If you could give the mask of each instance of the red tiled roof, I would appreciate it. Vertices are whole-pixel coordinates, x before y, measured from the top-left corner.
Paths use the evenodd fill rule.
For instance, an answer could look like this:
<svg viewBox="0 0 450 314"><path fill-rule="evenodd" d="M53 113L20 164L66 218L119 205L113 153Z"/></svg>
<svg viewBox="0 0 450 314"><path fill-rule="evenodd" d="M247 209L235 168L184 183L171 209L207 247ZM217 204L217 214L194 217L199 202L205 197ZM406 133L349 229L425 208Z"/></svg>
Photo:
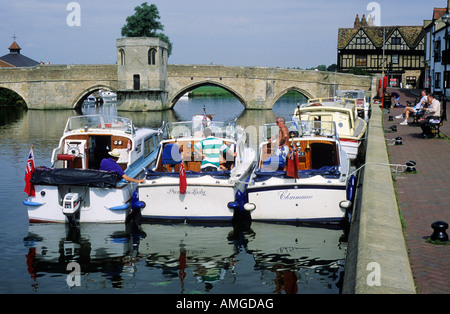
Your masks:
<svg viewBox="0 0 450 314"><path fill-rule="evenodd" d="M446 13L447 8L434 8L433 11L433 20L437 20L438 19L443 15Z"/></svg>

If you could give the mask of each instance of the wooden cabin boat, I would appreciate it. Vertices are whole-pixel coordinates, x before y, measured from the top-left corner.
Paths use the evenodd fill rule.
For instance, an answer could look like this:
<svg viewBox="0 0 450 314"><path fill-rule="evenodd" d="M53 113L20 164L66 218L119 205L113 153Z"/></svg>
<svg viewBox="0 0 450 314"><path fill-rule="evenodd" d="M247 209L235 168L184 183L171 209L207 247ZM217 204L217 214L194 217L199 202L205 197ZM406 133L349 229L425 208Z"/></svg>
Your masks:
<svg viewBox="0 0 450 314"><path fill-rule="evenodd" d="M267 140L278 133L278 127L274 124L265 124L261 136L258 160L249 182L246 192L247 196L245 208L250 211L252 221L318 222L323 223L334 223L339 222L345 217L346 211L350 206L351 197L347 197L347 184L350 167L350 161L337 136L334 121L309 121L285 122L290 132L289 147L289 155L286 160L276 154L276 146Z"/></svg>
<svg viewBox="0 0 450 314"><path fill-rule="evenodd" d="M191 121L175 122L166 124L163 129L163 138L160 144L156 164L152 168L148 169L145 184L140 184L138 188L140 201L146 202L146 207L142 211L143 218L160 219L221 221L233 219L234 212L227 207L227 203L234 200L238 191L243 192L256 158L256 152L246 144L246 134L240 126L212 120L203 115L195 115ZM196 154L195 148L198 143L205 139L204 132L207 128L213 132L213 136L225 145L227 149L226 153L220 152L220 169L206 172L201 169L202 157ZM185 192L180 189L180 167L185 174ZM218 151L218 146L213 149Z"/></svg>
<svg viewBox="0 0 450 314"><path fill-rule="evenodd" d="M117 149L120 153L120 157L117 162L128 177L136 179L145 177L143 168L148 166L155 160L160 134L158 130L143 128L136 128L130 119L116 116L91 115L75 116L69 118L58 147L53 150L51 161L51 167L37 167L31 179L35 189L35 196L29 196L24 202L27 208L30 222L91 222L114 223L124 222L131 208L131 199L138 183L126 181L116 173L98 170L103 159L109 157L108 152Z"/></svg>

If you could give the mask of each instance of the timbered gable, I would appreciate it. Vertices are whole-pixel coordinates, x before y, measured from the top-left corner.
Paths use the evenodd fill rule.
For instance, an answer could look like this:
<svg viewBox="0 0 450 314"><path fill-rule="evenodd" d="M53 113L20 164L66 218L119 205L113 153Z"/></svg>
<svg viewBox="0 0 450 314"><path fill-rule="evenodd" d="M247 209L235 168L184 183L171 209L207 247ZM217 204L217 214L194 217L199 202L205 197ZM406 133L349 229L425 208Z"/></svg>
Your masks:
<svg viewBox="0 0 450 314"><path fill-rule="evenodd" d="M390 34L388 38L386 38L385 45L385 49L388 50L397 50L395 51L402 50L406 50L410 49L409 46L398 29L399 28L395 28Z"/></svg>
<svg viewBox="0 0 450 314"><path fill-rule="evenodd" d="M372 50L376 49L375 45L374 44L370 38L366 33L363 28L360 28L355 34L345 48L345 49L354 50Z"/></svg>

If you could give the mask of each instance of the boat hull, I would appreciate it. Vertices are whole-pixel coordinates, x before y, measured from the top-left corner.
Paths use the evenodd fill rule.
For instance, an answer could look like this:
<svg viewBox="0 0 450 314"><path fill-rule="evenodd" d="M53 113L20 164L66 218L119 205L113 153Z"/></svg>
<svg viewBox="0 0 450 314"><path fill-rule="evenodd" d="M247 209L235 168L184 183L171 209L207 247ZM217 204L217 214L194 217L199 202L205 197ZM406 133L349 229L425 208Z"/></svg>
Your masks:
<svg viewBox="0 0 450 314"><path fill-rule="evenodd" d="M248 202L255 205L255 209L251 212L251 217L253 221L270 221L305 222L317 222L330 223L339 222L345 217L345 209L340 207L340 202L346 199L346 186L341 184L314 184L299 183L295 184L273 185L260 185L247 188L248 198Z"/></svg>
<svg viewBox="0 0 450 314"><path fill-rule="evenodd" d="M90 223L123 223L131 209L131 201L133 190L133 185L136 188L135 184L129 184L121 188L100 188L80 186L65 186L61 187L48 185L35 185L36 196L27 198L23 203L27 209L30 223L48 222L63 223L69 223L69 218L63 213L64 209L62 200L67 192L77 193L83 197L79 210L79 215L76 220L81 223L85 222Z"/></svg>
<svg viewBox="0 0 450 314"><path fill-rule="evenodd" d="M231 185L219 182L215 184L193 184L188 182L185 194L180 194L178 182L170 184L155 184L139 187L139 200L145 202L146 206L141 211L143 218L150 219L177 220L192 220L215 221L231 221L235 212L227 207L228 202L234 201L236 192L240 189L242 192L244 189L243 185Z"/></svg>

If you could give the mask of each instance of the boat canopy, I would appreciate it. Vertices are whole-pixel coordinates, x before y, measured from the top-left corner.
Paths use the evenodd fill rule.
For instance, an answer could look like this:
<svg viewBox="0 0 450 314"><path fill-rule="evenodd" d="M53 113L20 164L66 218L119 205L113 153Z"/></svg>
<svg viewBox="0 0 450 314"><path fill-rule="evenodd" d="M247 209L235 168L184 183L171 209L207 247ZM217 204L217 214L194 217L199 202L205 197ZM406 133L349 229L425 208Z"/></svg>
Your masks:
<svg viewBox="0 0 450 314"><path fill-rule="evenodd" d="M68 132L76 130L83 129L86 131L100 130L102 131L109 130L113 130L122 131L131 134L135 135L135 129L132 123L132 119L116 116L107 116L99 114L97 115L90 115L74 116L69 118L64 132Z"/></svg>
<svg viewBox="0 0 450 314"><path fill-rule="evenodd" d="M163 139L168 139L184 137L203 137L203 132L206 128L210 128L214 136L221 138L226 138L235 139L236 130L236 126L230 123L205 120L192 120L194 121L171 122L167 123L164 127L163 134Z"/></svg>

